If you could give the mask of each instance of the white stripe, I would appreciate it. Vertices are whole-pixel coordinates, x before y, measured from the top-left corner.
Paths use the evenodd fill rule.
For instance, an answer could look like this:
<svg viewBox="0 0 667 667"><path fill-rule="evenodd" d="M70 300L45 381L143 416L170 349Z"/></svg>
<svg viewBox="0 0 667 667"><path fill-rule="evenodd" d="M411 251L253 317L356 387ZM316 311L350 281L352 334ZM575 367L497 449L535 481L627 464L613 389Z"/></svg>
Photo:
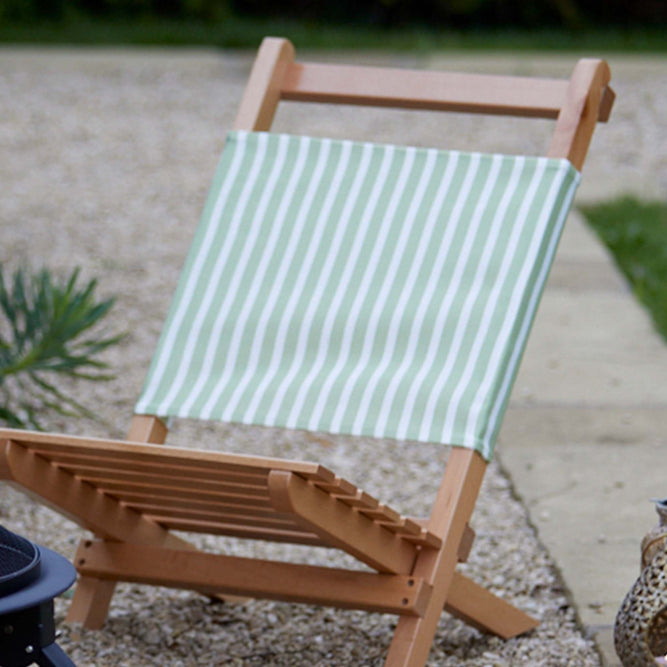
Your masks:
<svg viewBox="0 0 667 667"><path fill-rule="evenodd" d="M492 452L492 436L495 432L501 409L506 400L514 374L514 370L519 362L540 296L554 257L558 244L563 226L566 218L580 178L578 173L568 189L568 193L558 214L558 218L551 236L545 257L537 279L534 284L528 307L519 333L516 337L514 347L503 382L498 392L495 403L489 417L486 436L483 445L483 455L488 459ZM554 188L559 190L571 167L569 161L563 160ZM547 214L549 216L557 193L553 194Z"/></svg>
<svg viewBox="0 0 667 667"><path fill-rule="evenodd" d="M457 280L453 279L447 292L444 297L436 319L425 357L418 372L411 383L401 414L396 434L399 439L405 438L408 430L417 396L426 376L430 371L435 360L447 317L455 297L455 293L458 288ZM441 271L437 274L439 278L449 257L451 249L451 241L460 223L460 217L465 204L469 197L480 162L480 155L473 154L462 186L447 224L446 243L441 244L445 251L445 255L441 260ZM461 260L460 257L455 274L461 272L459 267ZM433 288L437 287L434 283Z"/></svg>
<svg viewBox="0 0 667 667"><path fill-rule="evenodd" d="M360 433L368 413L370 403L375 393L377 385L383 375L394 358L397 339L407 304L411 296L427 250L430 244L435 225L435 216L427 217L424 228L421 232L418 245L411 263L410 268L394 308L388 330L382 357L367 383L353 422L352 433ZM439 153L435 150L429 150L423 172L406 216L406 221L398 245L400 247L405 245L404 236L414 233L414 220L422 204L425 192L439 174L433 167ZM394 268L389 274L396 273Z"/></svg>
<svg viewBox="0 0 667 667"><path fill-rule="evenodd" d="M489 334L493 313L497 306L497 296L512 264L508 245L501 262L501 267L486 301L481 320L462 375L450 397L441 435L441 442L451 442L454 425L461 400L474 373L481 349ZM477 300L494 253L497 241L504 226L507 210L518 186L525 163L525 158L518 157L514 161L510 177L493 219L490 230L468 298L470 305ZM513 230L520 226L522 231L524 221L514 225Z"/></svg>
<svg viewBox="0 0 667 667"><path fill-rule="evenodd" d="M331 142L324 139L319 145L315 180L311 180L293 225L268 296L257 322L243 376L239 381L235 380L235 391L226 403L221 419L230 420L246 388L257 372L260 355L270 317L278 303L278 297L282 289L304 227L305 219L313 198L318 182L322 175ZM233 336L230 355L236 355L246 332L246 324L255 304L266 275L267 268L276 255L276 245L279 241L289 207L294 199L294 194L305 169L310 140L306 138L301 138L297 157L275 217L271 221L271 232L265 246L242 310L238 318ZM225 386L234 376L226 377L222 376L211 394L210 401L211 411L220 398Z"/></svg>
<svg viewBox="0 0 667 667"><path fill-rule="evenodd" d="M357 201L369 168L374 148L372 144L364 144L362 156L359 167L336 228L335 237L331 245L331 249L321 273L307 312L302 324L299 336L300 358L305 354L305 346L314 316L321 301L326 285L335 266L335 262L346 231L351 221L351 215ZM334 313L331 309L327 314L321 335L317 358L313 364L309 373L300 386L285 424L289 427L295 427L313 381L321 369L326 357L324 353L328 347L333 321ZM358 250L359 240L362 236L359 228L353 243L353 253ZM283 383L282 387L287 385Z"/></svg>
<svg viewBox="0 0 667 667"><path fill-rule="evenodd" d="M270 231L257 266L253 273L253 279L248 291L244 296L244 305L236 321L227 358L237 362L239 351L246 333L246 326L249 318L254 309L269 266L275 254L277 244L280 238L286 216L305 166L311 138L303 137L298 140L299 150L289 179L274 217L270 215ZM235 389L226 403L220 419L230 421L244 391L256 370L259 360L262 343L272 308L272 301L282 285L294 251L290 254L290 248L295 232L294 228L287 246L287 253L283 257L269 297L265 303L270 307L263 309L259 317L251 345L249 355L242 378L237 381L233 369L233 364L229 364L229 374L222 373L201 413L209 419L229 380L234 379Z"/></svg>
<svg viewBox="0 0 667 667"><path fill-rule="evenodd" d="M164 339L160 346L160 353L155 369L152 374L150 383L143 391L141 400L134 409L140 413L154 400L156 392L160 389L161 384L170 356L180 332L187 311L198 283L217 229L217 225L210 225L207 229L194 261L180 300L179 305L167 329L164 333ZM236 132L236 142L231 142L234 135L230 135L229 139L234 148L235 153L228 172L225 176L223 186L219 193L209 219L217 220L225 206L238 176L246 148L247 132ZM247 186L253 178L256 178L259 172L260 159L256 157L251 170L251 178L248 179Z"/></svg>
<svg viewBox="0 0 667 667"><path fill-rule="evenodd" d="M267 412L266 420L267 424L274 424L287 390L296 375L303 366L306 349L306 341L311 329L312 321L321 299L323 290L334 267L336 255L339 249L347 227L348 221L338 226L324 266L306 312L301 321L296 347L291 364L281 383ZM317 235L321 238L322 232L329 223L332 210L348 167L353 145L351 141L343 141L342 146L341 157L316 223ZM371 146L366 144L363 151L361 163L356 173L356 177L350 197L356 199L370 164ZM299 276L300 285L308 278L318 249L313 243L305 260ZM297 296L293 294L286 314L281 323L281 339L285 334L284 329L289 325L289 312L293 312L297 304Z"/></svg>
<svg viewBox="0 0 667 667"><path fill-rule="evenodd" d="M323 337L327 342L326 347L320 346L320 355L315 365L323 365L328 356L328 346L334 322L338 321L338 313L357 265L360 252L372 223L375 212L382 193L386 186L387 175L390 169L395 151L393 146L384 148L384 156L371 193L359 222L359 232L363 233L355 239L352 250L344 268L327 318L329 326L324 328L326 332ZM349 350L354 327L354 319L358 315L359 305L359 295L365 296L373 272L380 258L387 234L385 229L381 229L371 257L368 261L361 284L356 289L358 295L346 320L337 362L327 375L322 385L310 417L308 428L314 430L321 428L320 420L332 387L345 363L347 353Z"/></svg>
<svg viewBox="0 0 667 667"><path fill-rule="evenodd" d="M266 419L269 424L275 423L276 417L280 410L288 389L299 371L303 368L307 347L307 342L315 315L321 303L323 293L335 266L337 256L351 220L350 212L354 208L370 166L373 150L372 144L363 144L361 159L336 228L325 263L321 271L306 311L301 322L296 348L292 362L268 410ZM322 210L318 223L327 224L341 184L349 163L353 144L346 141L343 145L345 152ZM286 425L294 424L295 416L300 400L305 399L305 389L308 384L309 376L301 386Z"/></svg>
<svg viewBox="0 0 667 667"><path fill-rule="evenodd" d="M448 348L448 354L442 369L433 383L421 422L420 439L427 440L432 429L435 413L442 390L450 376L460 351L473 309L476 296L475 289L479 290L479 268L474 280L478 285L473 285L472 290L466 298L456 323L453 336ZM447 292L457 293L466 268L469 263L472 250L478 239L478 234L483 216L498 178L503 159L500 155L495 155L471 220L468 224L468 228L462 249ZM449 294L444 298L449 301Z"/></svg>
<svg viewBox="0 0 667 667"><path fill-rule="evenodd" d="M299 271L290 294L288 302L285 306L276 332L271 360L263 378L253 395L242 419L243 423L252 423L256 418L256 413L267 388L275 378L284 357L284 349L290 324L308 281L314 260L322 244L324 230L346 169L350 154L351 142L343 143L338 160L338 165L335 170L328 164L331 142L325 139L326 149L322 150L311 181L298 215L296 227L302 227L311 210L315 195L320 186L325 169L334 171L333 176L328 186L325 199L309 235L311 240L308 244L305 255L299 259ZM289 262L295 253L298 240L290 248Z"/></svg>
<svg viewBox="0 0 667 667"><path fill-rule="evenodd" d="M372 350L381 316L396 280L399 267L405 256L405 250L413 230L413 224L431 174L436 155L435 151L428 151L418 179L418 184L412 193L407 213L400 223L400 234L394 245L388 267L383 270L385 277L379 293L376 298L368 321L361 352L357 364L348 377L337 402L337 408L330 425L331 430L339 431L355 386L361 374L368 369ZM416 150L406 152L407 157L400 175L382 224L388 232L395 223L396 211L404 195L413 168ZM359 306L351 316L354 322L357 318L368 287L361 288L357 300ZM383 249L378 242L374 249L374 253L381 253ZM396 303L392 311L396 314ZM373 264L377 265L378 261L373 260ZM357 433L354 427L351 432Z"/></svg>
<svg viewBox="0 0 667 667"><path fill-rule="evenodd" d="M395 395L402 383L407 372L413 366L419 336L427 310L440 276L444 267L444 260L440 265L437 275L432 275L422 290L422 295L414 318L411 324L408 343L404 358L399 368L394 374L388 386L378 414L374 435L380 438L386 431L386 424L393 410L392 406ZM460 155L458 152L451 152L447 160L447 165L434 201L430 208L425 226L430 232L422 238L420 249L421 258L428 248L434 231L441 222L440 217L442 207L451 187ZM454 232L453 228L449 226L441 242L441 248L446 256ZM415 280L420 267L415 264Z"/></svg>
<svg viewBox="0 0 667 667"><path fill-rule="evenodd" d="M242 250L236 264L237 270L224 290L225 298L219 310L208 339L201 370L194 385L178 410L178 416L190 416L190 410L210 376L216 351L225 317L238 291L238 287L248 260L261 229L262 220L283 165L287 148L287 138L282 136L278 140L278 151L268 180L263 189L261 198L247 233ZM255 179L249 177L249 182L241 194L230 225L230 233L225 239L225 243L216 260L215 267L211 274L203 300L193 326L193 335L189 337L186 348L190 360L197 346L204 342L198 340L200 331L206 316L209 312L214 298L221 291L219 283L233 246L255 184ZM259 134L257 139L264 138L264 149L258 157L258 168L261 172L264 165L264 153L266 149L266 135Z"/></svg>

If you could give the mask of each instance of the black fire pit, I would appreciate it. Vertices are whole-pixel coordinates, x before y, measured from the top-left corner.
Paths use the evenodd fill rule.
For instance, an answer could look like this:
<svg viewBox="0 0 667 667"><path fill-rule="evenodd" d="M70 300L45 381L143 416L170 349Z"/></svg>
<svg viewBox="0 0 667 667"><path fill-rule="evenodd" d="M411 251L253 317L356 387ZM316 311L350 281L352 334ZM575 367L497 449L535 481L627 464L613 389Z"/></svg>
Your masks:
<svg viewBox="0 0 667 667"><path fill-rule="evenodd" d="M53 598L70 587L75 580L76 572L73 566L62 556L13 533L0 526L0 667L26 667L35 663L43 667L74 667L74 664L56 643Z"/></svg>

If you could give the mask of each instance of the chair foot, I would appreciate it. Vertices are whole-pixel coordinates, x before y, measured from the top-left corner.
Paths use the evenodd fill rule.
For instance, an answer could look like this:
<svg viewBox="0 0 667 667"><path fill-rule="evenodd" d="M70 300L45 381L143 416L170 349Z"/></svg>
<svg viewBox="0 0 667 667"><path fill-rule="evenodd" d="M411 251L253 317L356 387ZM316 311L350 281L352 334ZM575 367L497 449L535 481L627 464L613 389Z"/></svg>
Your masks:
<svg viewBox="0 0 667 667"><path fill-rule="evenodd" d="M67 622L78 622L88 629L100 629L106 620L111 601L116 585L116 581L104 580L82 575L78 580L67 617Z"/></svg>
<svg viewBox="0 0 667 667"><path fill-rule="evenodd" d="M539 625L538 621L464 576L460 572L455 572L448 593L445 610L470 625L482 631L494 634L504 639L508 639L533 629Z"/></svg>

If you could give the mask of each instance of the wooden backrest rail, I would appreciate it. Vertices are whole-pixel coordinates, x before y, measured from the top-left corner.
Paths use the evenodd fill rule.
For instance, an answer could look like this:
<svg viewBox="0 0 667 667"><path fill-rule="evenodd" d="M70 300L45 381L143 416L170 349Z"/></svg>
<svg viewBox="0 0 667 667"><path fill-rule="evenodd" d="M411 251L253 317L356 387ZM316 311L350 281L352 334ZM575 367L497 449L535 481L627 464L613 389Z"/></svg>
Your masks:
<svg viewBox="0 0 667 667"><path fill-rule="evenodd" d="M566 100L569 81L543 78L451 73L446 72L305 63L292 63L287 69L281 87L280 97L285 100L448 111L556 119ZM607 120L610 105L600 105L600 120Z"/></svg>
<svg viewBox="0 0 667 667"><path fill-rule="evenodd" d="M547 156L568 159L577 169L581 170L595 124L608 119L615 96L609 85L610 73L607 64L602 60L580 59L569 81L508 76L450 73L435 71L416 71L404 69L305 63L295 62L294 46L286 39L266 38L263 42L256 60L234 124L235 130L266 131L270 129L278 103L283 100L479 113L557 119Z"/></svg>

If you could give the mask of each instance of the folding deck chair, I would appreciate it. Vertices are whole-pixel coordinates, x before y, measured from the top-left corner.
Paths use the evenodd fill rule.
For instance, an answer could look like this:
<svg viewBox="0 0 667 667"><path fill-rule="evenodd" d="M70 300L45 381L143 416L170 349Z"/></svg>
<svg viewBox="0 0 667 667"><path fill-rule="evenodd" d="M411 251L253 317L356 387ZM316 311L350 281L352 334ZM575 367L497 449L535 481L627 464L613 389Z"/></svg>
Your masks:
<svg viewBox="0 0 667 667"><path fill-rule="evenodd" d="M75 558L79 579L68 618L96 628L104 622L117 580L197 590L205 594L263 597L398 614L399 618L386 665L424 665L443 608L480 629L508 638L533 628L537 622L455 570L474 537L468 525L528 332L596 123L607 119L614 99L607 64L596 60L580 60L569 81L298 63L288 40L267 37L259 51L130 428L126 442L1 429L0 477L35 495L94 534L95 538L82 540ZM165 417L190 417L327 432L443 443L453 445L432 512L426 520L408 519L319 464L167 447ZM514 157L268 134L279 100L368 105L548 118L557 120L547 157ZM335 547L349 553L371 569L350 570L244 558L199 551L172 530Z"/></svg>

